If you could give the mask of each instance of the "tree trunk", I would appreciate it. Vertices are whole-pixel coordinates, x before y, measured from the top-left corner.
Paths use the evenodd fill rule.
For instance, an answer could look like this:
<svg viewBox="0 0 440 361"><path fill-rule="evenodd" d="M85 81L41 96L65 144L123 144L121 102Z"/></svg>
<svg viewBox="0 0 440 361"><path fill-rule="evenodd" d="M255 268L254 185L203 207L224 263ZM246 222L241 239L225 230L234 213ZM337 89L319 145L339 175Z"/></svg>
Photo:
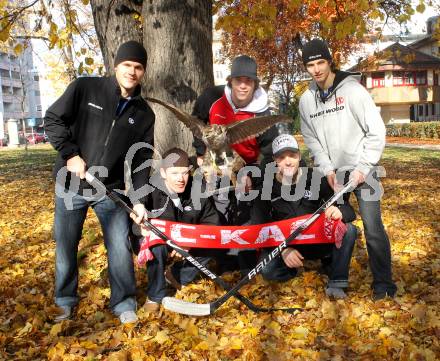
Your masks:
<svg viewBox="0 0 440 361"><path fill-rule="evenodd" d="M212 0L156 0L154 1L145 1L142 9L144 36L144 42L148 55L148 60L146 80L146 90L148 95L174 104L179 108L190 113L197 96L206 88L213 85L212 34ZM159 105L151 104L156 115L155 140L157 150L162 153L173 146L178 146L187 151L192 151L192 136L189 130L182 124L168 111Z"/></svg>
<svg viewBox="0 0 440 361"><path fill-rule="evenodd" d="M142 9L142 0L91 0L91 4L95 26L106 69L108 74L114 74L114 57L120 44L129 40L134 40L143 43L142 29L142 25L140 21L134 18L136 15L140 16Z"/></svg>

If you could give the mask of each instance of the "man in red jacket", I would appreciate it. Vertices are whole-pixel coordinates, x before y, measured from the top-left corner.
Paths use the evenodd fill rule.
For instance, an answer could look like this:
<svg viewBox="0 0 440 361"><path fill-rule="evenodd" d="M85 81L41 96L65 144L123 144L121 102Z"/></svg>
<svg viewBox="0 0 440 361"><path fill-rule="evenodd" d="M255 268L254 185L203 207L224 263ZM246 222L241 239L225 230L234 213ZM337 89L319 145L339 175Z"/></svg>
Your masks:
<svg viewBox="0 0 440 361"><path fill-rule="evenodd" d="M235 58L232 63L231 73L227 78L227 85L208 88L198 98L194 107L193 115L210 124L228 124L259 116L270 115L267 92L261 87L257 74L257 65L254 59L246 55L242 55ZM214 196L216 207L220 214L222 224L241 225L250 222L251 201L242 200L243 192L247 192L258 183L258 179L247 176L241 180L244 186L241 192L230 192L227 196L223 194ZM289 132L285 124L279 123L257 137L235 144L231 148L241 156L247 165L255 165L259 162L262 172L266 163L272 162L272 142L279 134ZM256 258L254 252L250 251L241 251L237 259L244 274L256 264ZM201 140L195 139L193 144L196 150L200 166L207 148Z"/></svg>
<svg viewBox="0 0 440 361"><path fill-rule="evenodd" d="M235 58L232 63L231 72L227 79L227 85L209 88L203 92L197 100L194 108L193 115L211 124L228 124L258 116L270 115L268 103L268 96L266 92L259 84L259 80L257 76L257 65L254 59L246 55L242 55ZM253 164L257 163L260 153L263 155L262 165L271 160L271 144L273 139L281 133L286 132L285 125L280 123L280 124L271 128L261 135L234 145L232 147L244 160L248 164ZM196 139L194 143L198 157L202 157L207 149L200 140Z"/></svg>

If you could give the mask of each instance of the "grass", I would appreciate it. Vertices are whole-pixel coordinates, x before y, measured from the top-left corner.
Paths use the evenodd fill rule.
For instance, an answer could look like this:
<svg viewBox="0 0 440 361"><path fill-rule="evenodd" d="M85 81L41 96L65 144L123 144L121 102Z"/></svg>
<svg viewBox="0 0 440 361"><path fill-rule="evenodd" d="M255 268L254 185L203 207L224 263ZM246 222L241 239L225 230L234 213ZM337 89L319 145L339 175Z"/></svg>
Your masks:
<svg viewBox="0 0 440 361"><path fill-rule="evenodd" d="M44 145L29 146L27 150L23 148L13 149L2 149L0 152L0 182L10 181L11 180L18 177L30 176L35 172L51 170L55 161L56 153L49 144Z"/></svg>

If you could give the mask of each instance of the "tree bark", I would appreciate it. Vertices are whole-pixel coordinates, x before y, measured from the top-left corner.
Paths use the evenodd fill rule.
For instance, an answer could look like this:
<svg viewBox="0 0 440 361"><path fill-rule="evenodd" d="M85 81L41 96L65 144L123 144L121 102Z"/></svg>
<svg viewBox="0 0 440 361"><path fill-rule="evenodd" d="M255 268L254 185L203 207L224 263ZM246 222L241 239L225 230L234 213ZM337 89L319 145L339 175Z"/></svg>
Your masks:
<svg viewBox="0 0 440 361"><path fill-rule="evenodd" d="M114 74L114 64L113 60L119 45L128 40L135 40L142 43L143 39L142 25L140 20L134 19L136 15L141 16L142 8L142 0L90 0L96 31L104 60L104 64L108 74Z"/></svg>
<svg viewBox="0 0 440 361"><path fill-rule="evenodd" d="M144 42L148 55L148 61L146 79L146 93L150 96L172 103L181 109L190 113L197 96L206 88L213 85L212 34L212 0L155 0L153 1L145 1L142 9L144 36ZM155 137L156 148L161 153L174 146L178 146L184 150L192 152L192 136L189 130L182 124L168 111L159 105L151 104L156 114Z"/></svg>

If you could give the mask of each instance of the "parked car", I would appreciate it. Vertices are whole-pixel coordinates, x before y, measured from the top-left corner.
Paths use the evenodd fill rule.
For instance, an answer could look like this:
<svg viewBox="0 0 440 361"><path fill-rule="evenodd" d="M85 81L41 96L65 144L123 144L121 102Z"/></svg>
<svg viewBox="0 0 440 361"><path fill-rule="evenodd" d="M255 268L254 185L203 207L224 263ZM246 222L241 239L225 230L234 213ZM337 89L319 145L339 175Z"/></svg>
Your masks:
<svg viewBox="0 0 440 361"><path fill-rule="evenodd" d="M29 144L34 144L43 143L47 142L48 139L46 134L40 133L34 133L32 134L28 134L26 135L26 139Z"/></svg>

